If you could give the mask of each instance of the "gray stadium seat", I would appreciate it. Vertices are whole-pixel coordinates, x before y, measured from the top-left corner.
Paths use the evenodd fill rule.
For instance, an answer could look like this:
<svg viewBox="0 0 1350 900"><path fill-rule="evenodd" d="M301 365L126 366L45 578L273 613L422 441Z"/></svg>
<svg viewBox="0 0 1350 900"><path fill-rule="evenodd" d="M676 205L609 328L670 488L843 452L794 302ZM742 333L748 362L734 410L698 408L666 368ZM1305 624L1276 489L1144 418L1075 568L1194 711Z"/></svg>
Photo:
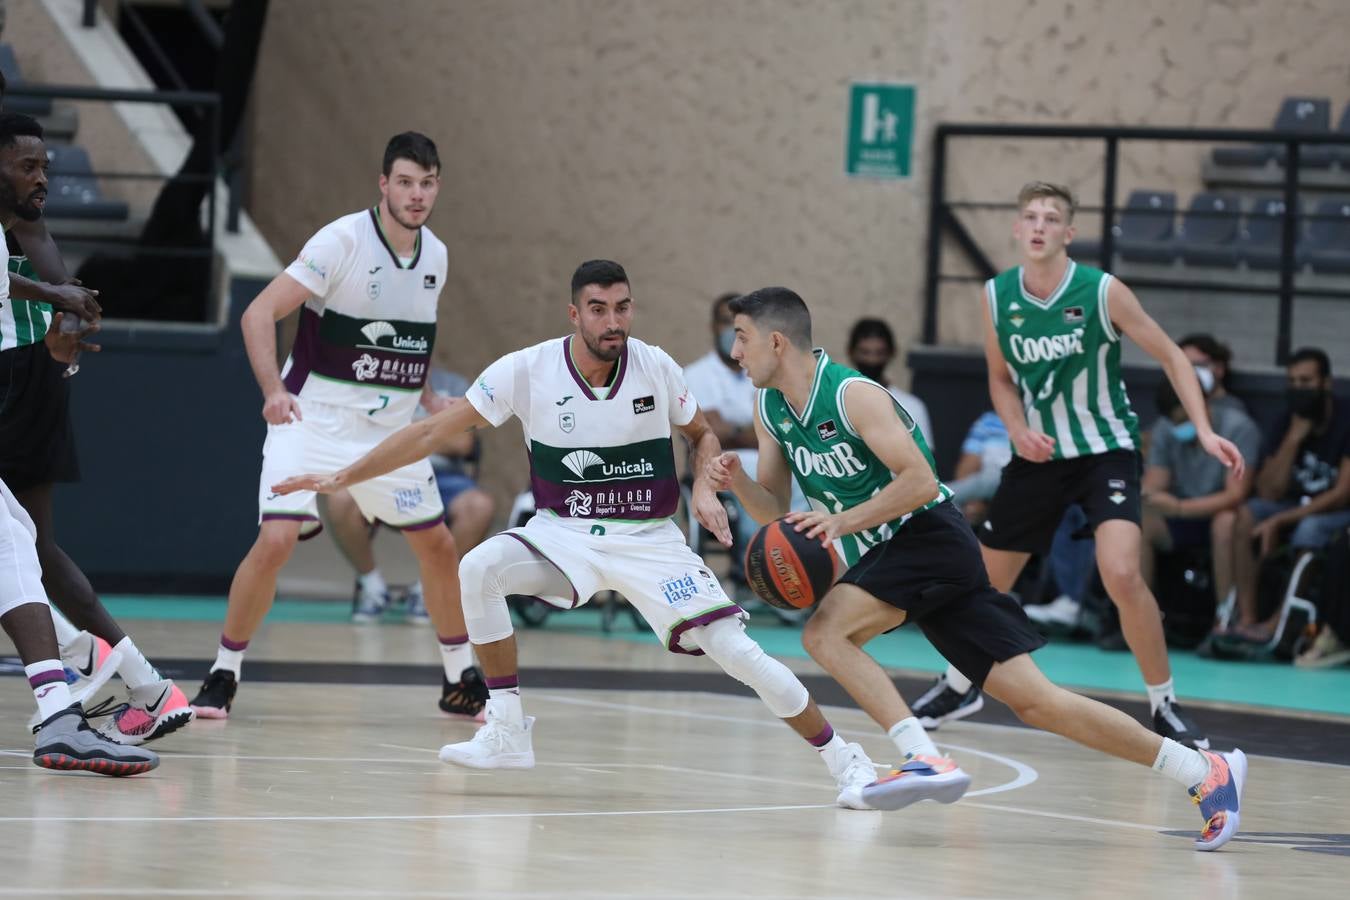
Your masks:
<svg viewBox="0 0 1350 900"><path fill-rule="evenodd" d="M1316 145L1301 148L1301 164L1308 167L1325 168L1336 162L1343 168L1350 168L1350 144L1344 145ZM1336 128L1336 134L1350 140L1350 102L1348 102L1342 112Z"/></svg>
<svg viewBox="0 0 1350 900"><path fill-rule="evenodd" d="M1283 101L1272 126L1275 130L1304 133L1326 133L1330 127L1330 98L1289 97ZM1263 166L1272 161L1283 162L1286 148L1277 144L1260 144L1246 147L1217 147L1212 150L1213 163L1226 166Z"/></svg>
<svg viewBox="0 0 1350 900"><path fill-rule="evenodd" d="M1325 199L1318 203L1308 227L1306 238L1299 246L1299 262L1311 265L1314 271L1330 273L1350 273L1350 199Z"/></svg>
<svg viewBox="0 0 1350 900"><path fill-rule="evenodd" d="M1234 243L1239 233L1240 203L1235 196L1203 192L1193 197L1184 216L1176 241L1178 256L1189 265L1234 266L1238 258Z"/></svg>
<svg viewBox="0 0 1350 900"><path fill-rule="evenodd" d="M1174 223L1176 207L1176 196L1174 192L1147 191L1140 190L1131 192L1113 233L1116 239L1116 248L1122 259L1132 262L1169 263L1175 258Z"/></svg>
<svg viewBox="0 0 1350 900"><path fill-rule="evenodd" d="M49 161L48 178L48 200L43 214L51 218L63 218L125 220L130 210L125 202L105 199L100 192L87 152L80 146L64 144L49 144L47 148Z"/></svg>
<svg viewBox="0 0 1350 900"><path fill-rule="evenodd" d="M1244 227L1234 245L1240 259L1253 269L1277 270L1281 264L1282 233L1285 210L1284 200L1277 198L1261 198L1256 201L1247 215Z"/></svg>
<svg viewBox="0 0 1350 900"><path fill-rule="evenodd" d="M37 116L44 116L51 113L52 105L50 98L6 96L5 101L6 111ZM12 46L6 43L0 43L0 72L3 72L8 88L11 90L25 82Z"/></svg>

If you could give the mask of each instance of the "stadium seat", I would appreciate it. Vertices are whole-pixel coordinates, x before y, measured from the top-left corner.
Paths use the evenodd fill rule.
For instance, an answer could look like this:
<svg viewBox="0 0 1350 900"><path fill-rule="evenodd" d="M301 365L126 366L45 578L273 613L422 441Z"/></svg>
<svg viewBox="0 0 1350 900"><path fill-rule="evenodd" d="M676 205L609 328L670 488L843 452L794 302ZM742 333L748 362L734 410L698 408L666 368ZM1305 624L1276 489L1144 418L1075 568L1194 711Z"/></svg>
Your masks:
<svg viewBox="0 0 1350 900"><path fill-rule="evenodd" d="M48 201L44 214L52 218L65 218L123 220L128 217L129 208L125 202L105 199L101 193L87 153L82 147L66 144L49 144L47 148L49 163Z"/></svg>
<svg viewBox="0 0 1350 900"><path fill-rule="evenodd" d="M1177 253L1183 261L1189 265L1234 266L1238 259L1234 244L1239 232L1240 204L1235 196L1202 192L1192 198L1183 219L1176 241Z"/></svg>
<svg viewBox="0 0 1350 900"><path fill-rule="evenodd" d="M1306 237L1299 247L1298 257L1300 264L1309 264L1316 272L1350 274L1350 199L1327 199L1319 202L1309 223Z"/></svg>
<svg viewBox="0 0 1350 900"><path fill-rule="evenodd" d="M1308 146L1301 149L1301 164L1306 167L1321 168L1329 167L1333 162L1339 164L1343 169L1350 168L1350 144L1343 145L1320 145ZM1343 110L1336 127L1336 134L1350 141L1350 101Z"/></svg>
<svg viewBox="0 0 1350 900"><path fill-rule="evenodd" d="M28 97L7 95L5 99L5 111L36 116L47 116L53 111L51 98ZM25 83L12 46L6 43L0 43L0 70L3 74L9 91Z"/></svg>
<svg viewBox="0 0 1350 900"><path fill-rule="evenodd" d="M1234 245L1240 260L1246 262L1250 268L1268 270L1278 269L1281 263L1282 233L1285 210L1284 200L1277 198L1263 198L1256 200L1245 220L1245 224Z"/></svg>
<svg viewBox="0 0 1350 900"><path fill-rule="evenodd" d="M1174 223L1176 207L1176 195L1172 192L1138 190L1131 192L1113 233L1116 238L1116 248L1122 259L1133 262L1168 263L1175 259Z"/></svg>
<svg viewBox="0 0 1350 900"><path fill-rule="evenodd" d="M1290 97L1283 101L1272 127L1279 131L1306 133L1326 133L1330 127L1330 100L1326 98ZM1217 165L1262 167L1271 161L1282 162L1285 157L1285 148L1278 144L1260 144L1246 147L1217 147L1212 152L1212 159Z"/></svg>

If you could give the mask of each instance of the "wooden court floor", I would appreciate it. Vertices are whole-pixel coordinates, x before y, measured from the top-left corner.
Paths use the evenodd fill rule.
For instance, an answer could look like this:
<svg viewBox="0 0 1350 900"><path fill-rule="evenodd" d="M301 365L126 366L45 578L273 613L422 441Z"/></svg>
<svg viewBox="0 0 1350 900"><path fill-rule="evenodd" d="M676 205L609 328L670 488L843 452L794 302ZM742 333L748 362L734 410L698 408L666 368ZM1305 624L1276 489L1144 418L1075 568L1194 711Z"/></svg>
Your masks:
<svg viewBox="0 0 1350 900"><path fill-rule="evenodd" d="M1200 815L1175 783L1030 729L957 722L937 737L974 777L972 793L953 807L924 803L896 813L837 810L831 779L816 755L751 697L627 689L644 671L706 671L710 663L669 657L656 647L538 631L522 633L526 711L536 716L536 770L510 773L466 772L437 762L439 745L468 738L475 727L440 716L430 684L385 685L316 678L307 683L249 681L249 661L434 662L428 632L408 626L270 625L251 649L234 715L228 722L198 722L156 744L164 763L148 776L124 780L41 771L28 762L30 697L17 677L0 682L0 897L462 897L466 898L1183 897L1341 897L1350 878L1350 767L1253 755L1243 814L1243 838L1214 855L1192 851ZM152 657L204 658L216 631L207 623L127 622ZM531 686L529 666L584 666L613 675L605 690ZM832 707L826 713L847 738L860 741L878 763L890 762L889 742L858 710ZM201 672L181 675L190 695Z"/></svg>

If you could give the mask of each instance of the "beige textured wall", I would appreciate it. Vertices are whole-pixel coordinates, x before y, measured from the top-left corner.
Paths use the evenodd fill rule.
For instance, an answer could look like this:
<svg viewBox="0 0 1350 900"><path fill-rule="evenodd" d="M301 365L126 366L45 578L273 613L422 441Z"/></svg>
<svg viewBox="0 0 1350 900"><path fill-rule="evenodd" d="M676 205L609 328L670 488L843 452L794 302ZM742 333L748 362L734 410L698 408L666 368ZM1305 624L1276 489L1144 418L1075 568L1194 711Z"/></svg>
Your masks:
<svg viewBox="0 0 1350 900"><path fill-rule="evenodd" d="M1343 51L1350 6L1343 1L1058 0L839 0L274 0L258 73L252 213L283 259L323 222L373 201L380 152L389 134L411 127L431 134L441 147L446 184L431 225L451 249L451 275L437 353L442 362L470 374L500 353L564 331L567 277L583 257L612 256L629 267L640 312L634 331L688 361L707 349L707 301L718 292L780 282L797 288L815 309L819 342L839 350L849 323L864 312L885 315L906 347L920 329L929 133L942 120L1263 126L1284 94L1304 91L1350 101L1350 56ZM842 174L848 82L873 78L916 82L919 101L914 179L907 182L852 181ZM949 190L971 200L1005 198L1032 176L1067 180L1090 196L1100 191L1095 151L1058 142L1012 142L959 148ZM1158 183L1197 187L1201 147L1131 149L1122 160L1121 187ZM945 338L975 339L968 291L953 291L943 311ZM1007 218L988 214L971 220L978 234L1008 263ZM518 450L505 463L489 462L488 478L498 489L521 484ZM515 430L489 438L488 450L513 446Z"/></svg>

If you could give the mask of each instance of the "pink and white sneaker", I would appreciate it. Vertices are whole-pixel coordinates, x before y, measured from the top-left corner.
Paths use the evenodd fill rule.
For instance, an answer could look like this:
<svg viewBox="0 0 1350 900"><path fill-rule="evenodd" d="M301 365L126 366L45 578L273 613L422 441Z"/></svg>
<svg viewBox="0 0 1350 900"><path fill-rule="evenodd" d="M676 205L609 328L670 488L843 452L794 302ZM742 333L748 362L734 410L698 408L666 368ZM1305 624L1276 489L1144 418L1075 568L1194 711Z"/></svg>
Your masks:
<svg viewBox="0 0 1350 900"><path fill-rule="evenodd" d="M886 810L896 810L921 800L930 799L949 804L958 801L971 785L971 778L951 758L916 754L888 775L875 781L862 790L862 798L869 807Z"/></svg>
<svg viewBox="0 0 1350 900"><path fill-rule="evenodd" d="M130 690L130 701L104 712L110 712L110 719L97 729L101 734L118 743L126 745L138 745L164 736L186 725L196 717L182 691L168 678ZM90 711L91 716L98 713Z"/></svg>

